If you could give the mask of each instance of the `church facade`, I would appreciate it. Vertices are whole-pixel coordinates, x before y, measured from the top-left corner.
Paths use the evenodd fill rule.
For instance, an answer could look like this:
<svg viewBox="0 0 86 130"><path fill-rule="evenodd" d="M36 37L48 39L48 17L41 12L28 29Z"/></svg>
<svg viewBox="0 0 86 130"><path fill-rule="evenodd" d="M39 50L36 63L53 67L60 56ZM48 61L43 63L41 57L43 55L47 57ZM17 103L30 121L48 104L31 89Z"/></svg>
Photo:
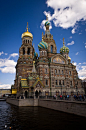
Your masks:
<svg viewBox="0 0 86 130"><path fill-rule="evenodd" d="M69 56L69 48L65 46L64 39L63 37L63 46L60 50L60 53L57 53L57 49L56 44L53 38L53 34L52 36L49 29L50 24L48 20L49 19L46 19L45 26L46 30L44 35L42 32L42 41L38 44L39 54L39 58L32 44L33 36L28 30L28 24L27 27L27 31L22 34L22 44L19 50L19 56L16 67L16 74L14 82L14 88L17 89L17 93L21 94L22 93L27 95L27 96L37 92L41 94L42 95L58 95L62 94L63 95L67 94L71 95L76 94L84 94L84 89L82 88L82 84L81 79L78 78L78 74L76 70L76 66L72 63L71 64L71 59Z"/></svg>

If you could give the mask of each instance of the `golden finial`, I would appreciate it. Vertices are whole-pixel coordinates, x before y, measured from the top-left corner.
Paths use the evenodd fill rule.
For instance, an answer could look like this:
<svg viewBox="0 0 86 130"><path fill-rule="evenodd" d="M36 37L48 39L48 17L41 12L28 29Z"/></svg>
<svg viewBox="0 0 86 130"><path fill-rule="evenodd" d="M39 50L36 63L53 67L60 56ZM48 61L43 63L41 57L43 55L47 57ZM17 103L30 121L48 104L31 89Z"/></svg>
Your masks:
<svg viewBox="0 0 86 130"><path fill-rule="evenodd" d="M46 15L46 20L48 20L48 15Z"/></svg>
<svg viewBox="0 0 86 130"><path fill-rule="evenodd" d="M28 21L27 23L27 33L28 31Z"/></svg>
<svg viewBox="0 0 86 130"><path fill-rule="evenodd" d="M64 44L64 39L66 38L63 38L63 46Z"/></svg>

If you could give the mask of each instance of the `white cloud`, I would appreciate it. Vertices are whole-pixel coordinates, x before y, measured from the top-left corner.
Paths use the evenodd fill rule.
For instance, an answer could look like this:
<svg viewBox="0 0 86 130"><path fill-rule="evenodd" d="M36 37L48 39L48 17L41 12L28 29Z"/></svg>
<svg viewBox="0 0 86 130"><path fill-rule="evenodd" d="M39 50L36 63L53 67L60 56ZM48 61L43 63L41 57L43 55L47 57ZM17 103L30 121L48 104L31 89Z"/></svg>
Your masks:
<svg viewBox="0 0 86 130"><path fill-rule="evenodd" d="M3 53L4 54L3 50L1 53L0 51L0 57Z"/></svg>
<svg viewBox="0 0 86 130"><path fill-rule="evenodd" d="M66 44L69 45L73 45L74 43L74 41L71 41L73 42Z"/></svg>
<svg viewBox="0 0 86 130"><path fill-rule="evenodd" d="M78 72L78 75L80 79L85 79L86 77L86 66L82 66L84 65L82 64L86 62L81 63L77 64L75 61L74 65L75 65Z"/></svg>
<svg viewBox="0 0 86 130"><path fill-rule="evenodd" d="M4 59L0 59L0 69L2 73L15 73L15 68L16 62L14 60Z"/></svg>
<svg viewBox="0 0 86 130"><path fill-rule="evenodd" d="M78 52L74 55L78 55L80 53Z"/></svg>
<svg viewBox="0 0 86 130"><path fill-rule="evenodd" d="M9 84L0 84L0 89L10 89L11 87L11 85Z"/></svg>
<svg viewBox="0 0 86 130"><path fill-rule="evenodd" d="M70 0L72 1L68 0L47 0L46 4L48 5L46 6L53 8L54 12L52 15L51 12L48 12L44 11L45 16L47 13L49 20L49 21L53 21L54 24L57 28L57 26L59 27L66 28L66 29L70 27L72 27L73 29L72 31L73 35L75 32L74 28L78 22L81 20L85 21L86 19L86 10L85 12L86 8L86 0Z"/></svg>
<svg viewBox="0 0 86 130"><path fill-rule="evenodd" d="M83 62L83 64L86 64L86 62Z"/></svg>
<svg viewBox="0 0 86 130"><path fill-rule="evenodd" d="M8 55L6 52L5 55Z"/></svg>
<svg viewBox="0 0 86 130"><path fill-rule="evenodd" d="M70 36L70 39L72 39L72 36Z"/></svg>
<svg viewBox="0 0 86 130"><path fill-rule="evenodd" d="M82 33L79 33L80 36Z"/></svg>
<svg viewBox="0 0 86 130"><path fill-rule="evenodd" d="M9 56L14 57L18 56L18 53L14 53Z"/></svg>
<svg viewBox="0 0 86 130"><path fill-rule="evenodd" d="M86 44L86 43L85 42L85 44Z"/></svg>
<svg viewBox="0 0 86 130"><path fill-rule="evenodd" d="M72 32L73 35L75 32L75 28L73 28L71 32Z"/></svg>
<svg viewBox="0 0 86 130"><path fill-rule="evenodd" d="M86 49L86 46L85 47Z"/></svg>

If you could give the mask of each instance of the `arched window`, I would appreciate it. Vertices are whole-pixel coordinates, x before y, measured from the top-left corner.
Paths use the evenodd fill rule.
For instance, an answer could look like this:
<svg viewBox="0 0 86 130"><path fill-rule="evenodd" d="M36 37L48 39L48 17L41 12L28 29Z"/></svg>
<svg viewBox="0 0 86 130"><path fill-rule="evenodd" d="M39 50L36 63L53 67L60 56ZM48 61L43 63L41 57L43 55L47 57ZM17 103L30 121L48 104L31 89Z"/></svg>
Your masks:
<svg viewBox="0 0 86 130"><path fill-rule="evenodd" d="M23 55L25 55L25 48L23 48Z"/></svg>
<svg viewBox="0 0 86 130"><path fill-rule="evenodd" d="M30 48L28 48L27 53L29 56L30 54Z"/></svg>
<svg viewBox="0 0 86 130"><path fill-rule="evenodd" d="M42 54L43 56L43 52L42 50Z"/></svg>
<svg viewBox="0 0 86 130"><path fill-rule="evenodd" d="M27 39L26 42L27 44Z"/></svg>
<svg viewBox="0 0 86 130"><path fill-rule="evenodd" d="M56 81L56 86L57 84L57 79Z"/></svg>
<svg viewBox="0 0 86 130"><path fill-rule="evenodd" d="M64 84L64 79L63 81L63 86Z"/></svg>
<svg viewBox="0 0 86 130"><path fill-rule="evenodd" d="M60 70L58 70L59 72L60 75Z"/></svg>
<svg viewBox="0 0 86 130"><path fill-rule="evenodd" d="M62 73L63 75L63 71L62 69Z"/></svg>
<svg viewBox="0 0 86 130"><path fill-rule="evenodd" d="M47 39L47 35L46 33L46 37Z"/></svg>
<svg viewBox="0 0 86 130"><path fill-rule="evenodd" d="M66 59L66 54L65 57Z"/></svg>
<svg viewBox="0 0 86 130"><path fill-rule="evenodd" d="M28 42L29 44L29 39Z"/></svg>
<svg viewBox="0 0 86 130"><path fill-rule="evenodd" d="M51 53L53 53L53 45L51 45Z"/></svg>

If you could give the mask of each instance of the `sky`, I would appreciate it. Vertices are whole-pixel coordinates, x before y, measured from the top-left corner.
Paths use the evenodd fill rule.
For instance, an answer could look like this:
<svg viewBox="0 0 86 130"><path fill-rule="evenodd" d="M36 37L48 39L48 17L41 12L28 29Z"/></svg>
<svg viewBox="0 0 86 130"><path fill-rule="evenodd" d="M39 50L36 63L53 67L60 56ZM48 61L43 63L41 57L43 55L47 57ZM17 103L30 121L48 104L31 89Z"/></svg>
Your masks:
<svg viewBox="0 0 86 130"><path fill-rule="evenodd" d="M79 78L84 79L86 78L86 0L71 0L73 1L67 0L0 0L0 88L7 89L7 88L11 88L11 85L14 84L15 76L15 71L16 73L15 67L18 59L19 53L19 49L22 45L22 41L21 37L22 33L26 31L27 21L29 26L29 30L33 35L33 42L35 50L38 54L39 55L38 45L42 39L42 32L45 33L45 29L44 25L46 18L46 14L48 17L48 19L50 23L50 33L52 34L56 44L57 48L57 53L59 53L60 49L63 45L63 36L65 39L65 46L66 46L70 49L69 55L71 59L71 62L75 64L77 69Z"/></svg>

